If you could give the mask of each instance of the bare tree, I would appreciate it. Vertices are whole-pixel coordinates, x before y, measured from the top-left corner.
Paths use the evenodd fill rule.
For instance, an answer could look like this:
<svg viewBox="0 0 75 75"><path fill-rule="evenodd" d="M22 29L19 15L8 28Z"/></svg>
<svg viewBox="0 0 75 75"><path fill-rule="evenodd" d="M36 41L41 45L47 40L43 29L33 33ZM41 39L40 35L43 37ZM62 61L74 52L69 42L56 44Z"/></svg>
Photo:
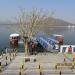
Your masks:
<svg viewBox="0 0 75 75"><path fill-rule="evenodd" d="M32 36L40 30L41 26L41 25L45 24L43 25L48 24L48 23L47 19L52 16L48 14L50 13L46 11L43 11L43 9L37 10L39 9L34 9L30 12L25 12L24 8L23 10L22 8L20 11L19 21L20 27L20 31L23 38L25 50L26 55L30 54L29 53L28 46L28 40L30 40Z"/></svg>

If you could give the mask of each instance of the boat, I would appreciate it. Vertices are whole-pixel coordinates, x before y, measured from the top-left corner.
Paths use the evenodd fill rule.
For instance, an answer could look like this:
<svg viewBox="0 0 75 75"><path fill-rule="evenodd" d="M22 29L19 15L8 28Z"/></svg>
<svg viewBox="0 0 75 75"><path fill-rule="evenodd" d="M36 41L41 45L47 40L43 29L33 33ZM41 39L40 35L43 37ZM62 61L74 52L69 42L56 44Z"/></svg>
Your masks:
<svg viewBox="0 0 75 75"><path fill-rule="evenodd" d="M52 34L50 37L58 41L59 43L59 45L63 45L64 41L64 39L63 35L56 34Z"/></svg>
<svg viewBox="0 0 75 75"><path fill-rule="evenodd" d="M18 44L19 38L20 40L20 35L16 33L12 33L14 34L10 34L9 38L11 46L12 45L17 46Z"/></svg>

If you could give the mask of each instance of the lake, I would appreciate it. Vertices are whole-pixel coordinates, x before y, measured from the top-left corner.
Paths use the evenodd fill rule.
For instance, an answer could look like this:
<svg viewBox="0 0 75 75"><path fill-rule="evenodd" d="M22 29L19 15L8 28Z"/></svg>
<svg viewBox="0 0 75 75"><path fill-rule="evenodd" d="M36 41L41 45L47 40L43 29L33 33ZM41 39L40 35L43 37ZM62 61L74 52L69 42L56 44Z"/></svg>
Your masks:
<svg viewBox="0 0 75 75"><path fill-rule="evenodd" d="M4 47L10 48L9 37L10 34L14 33L18 33L19 32L16 26L14 25L0 25L0 49L6 48ZM24 49L23 44L19 44L19 51L21 47L21 51L25 50Z"/></svg>
<svg viewBox="0 0 75 75"><path fill-rule="evenodd" d="M10 47L9 40L9 35L12 33L16 33L14 32L18 33L18 28L14 25L0 25L0 49L7 47ZM74 28L70 28L70 30L68 27L67 29L62 31L56 30L55 31L53 30L52 34L60 34L64 36L64 44L70 44L74 45L75 43L75 29ZM19 48L22 48L19 50L21 50L25 49L23 48L23 44L21 44L20 43Z"/></svg>

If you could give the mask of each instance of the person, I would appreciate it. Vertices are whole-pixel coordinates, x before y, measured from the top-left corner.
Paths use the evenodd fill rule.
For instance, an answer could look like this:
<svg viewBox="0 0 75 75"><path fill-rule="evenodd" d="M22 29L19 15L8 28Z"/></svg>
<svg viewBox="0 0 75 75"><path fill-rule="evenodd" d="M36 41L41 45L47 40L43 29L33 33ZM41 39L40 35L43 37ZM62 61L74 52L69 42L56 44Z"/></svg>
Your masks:
<svg viewBox="0 0 75 75"><path fill-rule="evenodd" d="M68 53L72 53L72 46L71 46L69 47L68 48Z"/></svg>

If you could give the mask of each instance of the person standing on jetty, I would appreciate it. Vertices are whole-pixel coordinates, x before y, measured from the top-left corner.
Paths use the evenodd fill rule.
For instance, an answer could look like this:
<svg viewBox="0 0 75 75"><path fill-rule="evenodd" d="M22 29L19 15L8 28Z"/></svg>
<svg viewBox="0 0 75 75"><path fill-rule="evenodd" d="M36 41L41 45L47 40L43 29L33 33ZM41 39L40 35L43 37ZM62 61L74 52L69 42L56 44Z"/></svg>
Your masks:
<svg viewBox="0 0 75 75"><path fill-rule="evenodd" d="M68 48L68 53L72 53L72 46L71 46L69 47Z"/></svg>

